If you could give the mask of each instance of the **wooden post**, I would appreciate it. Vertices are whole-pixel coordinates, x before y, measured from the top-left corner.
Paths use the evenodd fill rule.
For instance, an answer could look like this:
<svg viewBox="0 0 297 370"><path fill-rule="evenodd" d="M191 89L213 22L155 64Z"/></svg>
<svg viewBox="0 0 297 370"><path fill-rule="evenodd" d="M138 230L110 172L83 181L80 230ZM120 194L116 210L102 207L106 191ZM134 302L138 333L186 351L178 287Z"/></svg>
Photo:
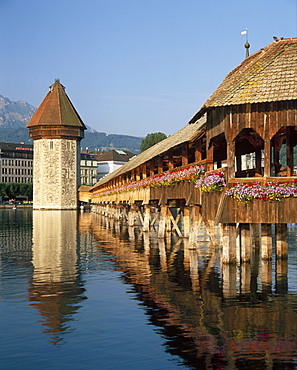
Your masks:
<svg viewBox="0 0 297 370"><path fill-rule="evenodd" d="M159 240L158 246L159 248L159 252L160 260L161 270L164 272L168 271L167 270L167 258L165 242L164 240Z"/></svg>
<svg viewBox="0 0 297 370"><path fill-rule="evenodd" d="M255 294L257 293L258 281L259 274L260 260L260 249L258 248L254 248L253 250L252 248L251 269L251 292Z"/></svg>
<svg viewBox="0 0 297 370"><path fill-rule="evenodd" d="M160 238L164 238L165 234L167 221L168 211L168 206L166 205L162 205L160 211L160 217L159 224L158 237Z"/></svg>
<svg viewBox="0 0 297 370"><path fill-rule="evenodd" d="M158 165L158 174L162 174L163 172L163 158L160 156L159 156L157 161Z"/></svg>
<svg viewBox="0 0 297 370"><path fill-rule="evenodd" d="M168 169L170 170L174 169L173 153L172 149L170 152L169 150L168 157Z"/></svg>
<svg viewBox="0 0 297 370"><path fill-rule="evenodd" d="M236 264L223 264L222 267L223 293L224 298L231 298L236 297L237 293L236 278Z"/></svg>
<svg viewBox="0 0 297 370"><path fill-rule="evenodd" d="M255 173L259 175L261 175L261 167L262 155L261 148L257 147L255 152L256 154L256 164Z"/></svg>
<svg viewBox="0 0 297 370"><path fill-rule="evenodd" d="M200 162L202 159L201 142L201 139L198 139L195 143L195 162Z"/></svg>
<svg viewBox="0 0 297 370"><path fill-rule="evenodd" d="M261 227L262 239L261 237L262 245L262 250L261 252L263 261L264 260L268 260L272 259L272 235L271 224L264 223L260 225L262 226Z"/></svg>
<svg viewBox="0 0 297 370"><path fill-rule="evenodd" d="M136 217L137 211L136 213L137 207L135 204L132 204L130 207L128 215L128 226L131 227L135 226L136 221Z"/></svg>
<svg viewBox="0 0 297 370"><path fill-rule="evenodd" d="M271 175L271 141L269 140L265 140L264 143L264 177L270 177Z"/></svg>
<svg viewBox="0 0 297 370"><path fill-rule="evenodd" d="M217 245L217 241L215 235L215 222L212 220L204 220L204 223L206 227L208 233L210 237L210 239L213 245Z"/></svg>
<svg viewBox="0 0 297 370"><path fill-rule="evenodd" d="M288 292L288 260L277 259L276 262L276 293L281 293L283 294Z"/></svg>
<svg viewBox="0 0 297 370"><path fill-rule="evenodd" d="M188 164L188 144L186 144L182 146L182 165L184 166Z"/></svg>
<svg viewBox="0 0 297 370"><path fill-rule="evenodd" d="M249 224L247 223L241 223L240 226L240 235L241 255L241 261L245 263L246 262L250 262L251 258L250 238L250 231Z"/></svg>
<svg viewBox="0 0 297 370"><path fill-rule="evenodd" d="M250 224L251 236L251 244L253 249L259 249L260 247L261 241L260 234L260 230L258 222L257 224L252 223L254 224Z"/></svg>
<svg viewBox="0 0 297 370"><path fill-rule="evenodd" d="M195 249L190 249L189 252L190 271L190 275L192 286L193 293L194 292L199 292L200 290L200 285L198 269L199 265L198 257L197 252Z"/></svg>
<svg viewBox="0 0 297 370"><path fill-rule="evenodd" d="M241 155L236 155L235 157L236 167L236 171L235 176L236 174L236 173L239 174L240 174L242 170L241 159ZM241 175L237 175L239 177L241 177Z"/></svg>
<svg viewBox="0 0 297 370"><path fill-rule="evenodd" d="M235 264L237 259L236 256L236 239L237 237L236 224L234 223L230 224L223 224L222 228L223 230L223 238L222 242L223 246L222 251L222 263L227 263L231 264L233 263Z"/></svg>
<svg viewBox="0 0 297 370"><path fill-rule="evenodd" d="M279 259L287 259L288 257L288 231L287 224L281 223L275 225L276 229L276 257Z"/></svg>
<svg viewBox="0 0 297 370"><path fill-rule="evenodd" d="M184 236L185 238L189 238L190 230L190 211L189 206L185 206L183 209L183 226Z"/></svg>
<svg viewBox="0 0 297 370"><path fill-rule="evenodd" d="M212 144L207 151L207 160L209 160L209 164L208 162L206 166L207 171L212 171L214 166L214 161L213 163L214 157L214 147L213 142Z"/></svg>
<svg viewBox="0 0 297 370"><path fill-rule="evenodd" d="M154 176L154 161L151 161L149 164L150 177Z"/></svg>
<svg viewBox="0 0 297 370"><path fill-rule="evenodd" d="M167 208L166 223L166 228L165 226L166 232L167 234L171 232L171 220L170 216L171 214L172 216L171 211L169 207Z"/></svg>
<svg viewBox="0 0 297 370"><path fill-rule="evenodd" d="M141 169L142 179L146 179L147 177L147 168L146 164L145 164L141 166Z"/></svg>
<svg viewBox="0 0 297 370"><path fill-rule="evenodd" d="M294 155L292 141L292 134L291 127L286 127L286 147L287 165L287 176L291 176L293 175L294 163Z"/></svg>
<svg viewBox="0 0 297 370"><path fill-rule="evenodd" d="M151 206L146 204L144 206L144 222L143 226L142 231L147 232L150 230L151 211Z"/></svg>
<svg viewBox="0 0 297 370"><path fill-rule="evenodd" d="M251 267L249 263L245 263L241 265L241 292L242 294L246 294L250 293L251 275Z"/></svg>
<svg viewBox="0 0 297 370"><path fill-rule="evenodd" d="M128 230L129 240L135 240L135 228L131 226L128 226Z"/></svg>
<svg viewBox="0 0 297 370"><path fill-rule="evenodd" d="M199 228L201 221L201 217L200 210L201 212L201 207L196 205L194 205L191 207L190 216L190 224L189 243L190 245L194 245L197 243L197 239L199 230Z"/></svg>
<svg viewBox="0 0 297 370"><path fill-rule="evenodd" d="M262 279L262 283L263 289L262 287L263 292L267 293L271 293L272 287L272 261L271 259L269 260L263 260L262 263L262 270L261 275Z"/></svg>
<svg viewBox="0 0 297 370"><path fill-rule="evenodd" d="M228 174L228 179L235 178L235 142L233 141L228 141L227 144L227 158Z"/></svg>

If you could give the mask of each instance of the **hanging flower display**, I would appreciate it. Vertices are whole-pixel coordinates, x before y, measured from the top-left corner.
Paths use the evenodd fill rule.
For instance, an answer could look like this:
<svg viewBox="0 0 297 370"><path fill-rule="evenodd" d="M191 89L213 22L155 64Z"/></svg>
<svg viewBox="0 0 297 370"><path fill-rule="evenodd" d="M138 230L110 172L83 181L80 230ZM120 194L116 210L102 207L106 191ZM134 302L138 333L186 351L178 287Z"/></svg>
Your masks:
<svg viewBox="0 0 297 370"><path fill-rule="evenodd" d="M297 180L292 183L287 182L283 183L279 182L267 182L259 183L261 182L243 183L234 183L232 187L228 190L226 192L227 195L235 199L240 203L245 204L255 199L278 201L288 197L293 196L297 189Z"/></svg>
<svg viewBox="0 0 297 370"><path fill-rule="evenodd" d="M205 167L198 165L194 166L190 166L182 169L177 169L172 171L168 171L158 175L149 178L136 181L106 190L102 192L94 194L90 197L95 198L102 197L102 196L115 194L142 189L150 187L169 186L179 182L184 181L195 182L205 171Z"/></svg>
<svg viewBox="0 0 297 370"><path fill-rule="evenodd" d="M199 188L201 192L203 192L222 191L222 190L226 185L223 171L216 171L218 172L207 173L209 174L204 174L198 178L198 179L195 184L195 187Z"/></svg>

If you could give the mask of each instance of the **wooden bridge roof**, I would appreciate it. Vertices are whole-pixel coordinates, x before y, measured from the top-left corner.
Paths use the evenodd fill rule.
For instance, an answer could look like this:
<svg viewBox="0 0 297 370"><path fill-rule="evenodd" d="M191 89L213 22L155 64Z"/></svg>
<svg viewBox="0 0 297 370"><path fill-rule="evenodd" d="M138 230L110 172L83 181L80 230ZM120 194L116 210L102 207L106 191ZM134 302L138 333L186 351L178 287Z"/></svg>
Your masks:
<svg viewBox="0 0 297 370"><path fill-rule="evenodd" d="M29 128L36 126L72 126L79 127L83 129L87 129L84 124L76 110L72 104L70 100L65 91L65 87L61 84L59 80L56 80L54 84L51 86L49 91L31 119L27 126Z"/></svg>
<svg viewBox="0 0 297 370"><path fill-rule="evenodd" d="M247 58L237 67L228 74L215 92L210 97L189 122L195 121L206 109L214 107L252 103L272 102L290 100L297 100L297 38L289 38L287 39L278 39L262 49L256 52Z"/></svg>
<svg viewBox="0 0 297 370"><path fill-rule="evenodd" d="M180 130L171 136L158 143L136 156L131 159L127 163L120 167L116 170L99 180L91 189L93 190L109 181L114 178L130 171L149 161L155 157L174 148L175 147L183 143L190 142L194 140L199 132L203 132L203 126L206 121L206 117L201 117L198 121L192 124L188 124Z"/></svg>

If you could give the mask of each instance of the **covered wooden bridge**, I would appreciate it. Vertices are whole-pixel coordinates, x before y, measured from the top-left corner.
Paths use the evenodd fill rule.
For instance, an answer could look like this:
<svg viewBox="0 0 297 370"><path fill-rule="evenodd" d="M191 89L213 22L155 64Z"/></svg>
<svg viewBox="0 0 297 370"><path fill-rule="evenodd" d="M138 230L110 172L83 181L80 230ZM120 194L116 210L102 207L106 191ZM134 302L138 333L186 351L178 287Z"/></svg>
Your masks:
<svg viewBox="0 0 297 370"><path fill-rule="evenodd" d="M296 173L297 159L293 157L297 143L297 38L277 40L245 59L241 64L228 74L220 86L186 125L181 130L132 159L126 164L99 181L88 194L93 211L118 220L125 219L132 228L137 222L143 232L154 230L159 237L165 237L170 232L175 232L181 237L189 238L191 243L196 242L202 220L214 244L221 243L223 250L223 262L231 263L237 261L239 250L241 262L250 261L252 248L261 245L262 259L272 259L272 235L275 231L277 258L287 258L287 224L297 222ZM220 240L215 236L217 228L220 230Z"/></svg>

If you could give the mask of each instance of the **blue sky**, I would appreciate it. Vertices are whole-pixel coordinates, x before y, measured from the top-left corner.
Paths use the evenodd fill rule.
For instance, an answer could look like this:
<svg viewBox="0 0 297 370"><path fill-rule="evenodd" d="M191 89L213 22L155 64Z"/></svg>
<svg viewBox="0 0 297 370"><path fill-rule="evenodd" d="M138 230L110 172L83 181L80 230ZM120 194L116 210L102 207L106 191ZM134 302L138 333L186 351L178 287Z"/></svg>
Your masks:
<svg viewBox="0 0 297 370"><path fill-rule="evenodd" d="M170 135L184 127L231 70L241 63L245 56L243 29L247 28L252 53L272 42L272 36L297 37L297 0L208 0L0 0L0 36L1 46L0 69L0 94L14 101L25 100L37 108L48 92L48 88L57 77L65 87L68 95L85 123L98 131L144 137L147 133L160 131Z"/></svg>

